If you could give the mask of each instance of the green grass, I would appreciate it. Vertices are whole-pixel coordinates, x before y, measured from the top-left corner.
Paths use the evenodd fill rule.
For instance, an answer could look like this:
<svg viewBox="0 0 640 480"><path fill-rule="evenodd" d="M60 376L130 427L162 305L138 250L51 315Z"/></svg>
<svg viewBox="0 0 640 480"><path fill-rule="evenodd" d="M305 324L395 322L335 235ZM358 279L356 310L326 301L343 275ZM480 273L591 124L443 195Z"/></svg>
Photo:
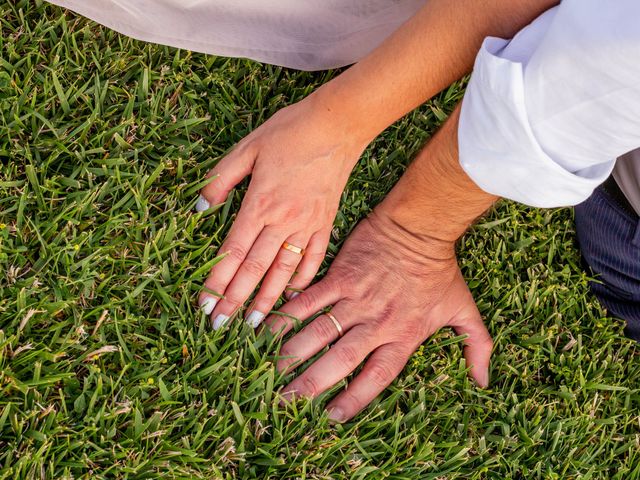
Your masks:
<svg viewBox="0 0 640 480"><path fill-rule="evenodd" d="M287 383L272 367L278 345L237 322L226 332L212 332L193 303L242 197L241 187L221 210L203 217L191 211L202 176L232 145L284 105L297 101L336 73L301 73L241 60L230 60L136 42L45 3L13 0L0 3L0 478L172 478L369 479L640 478L640 366L636 344L622 337L622 322L609 318L588 291L588 277L580 268L570 210L541 211L503 202L460 242L460 264L496 342L489 390L476 389L467 378L458 338L444 331L418 351L396 382L372 406L350 423L331 427L322 408L327 397L286 409L278 406L277 389ZM445 118L462 95L463 84L456 85L386 131L363 156L345 191L328 257L329 262L350 230L390 189L413 154Z"/></svg>

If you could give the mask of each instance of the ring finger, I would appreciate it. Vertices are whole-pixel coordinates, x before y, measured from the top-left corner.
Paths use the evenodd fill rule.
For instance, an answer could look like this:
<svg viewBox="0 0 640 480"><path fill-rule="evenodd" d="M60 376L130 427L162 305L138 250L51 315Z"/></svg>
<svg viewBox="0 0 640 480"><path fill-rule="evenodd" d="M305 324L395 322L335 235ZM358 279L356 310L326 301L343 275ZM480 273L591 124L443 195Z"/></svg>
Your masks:
<svg viewBox="0 0 640 480"><path fill-rule="evenodd" d="M317 232L310 238L303 258L288 286L286 294L288 299L295 298L295 296L310 285L318 271L325 257L330 236L330 229L323 232Z"/></svg>
<svg viewBox="0 0 640 480"><path fill-rule="evenodd" d="M288 238L283 244L268 271L253 304L252 310L247 317L246 322L255 329L262 322L290 281L297 267L303 258L307 244L308 236L298 234Z"/></svg>
<svg viewBox="0 0 640 480"><path fill-rule="evenodd" d="M304 362L338 339L345 334L358 323L353 316L353 309L349 308L348 303L343 301L336 304L328 314L322 314L308 324L304 328L285 343L280 350L280 359L277 364L278 371L287 372Z"/></svg>

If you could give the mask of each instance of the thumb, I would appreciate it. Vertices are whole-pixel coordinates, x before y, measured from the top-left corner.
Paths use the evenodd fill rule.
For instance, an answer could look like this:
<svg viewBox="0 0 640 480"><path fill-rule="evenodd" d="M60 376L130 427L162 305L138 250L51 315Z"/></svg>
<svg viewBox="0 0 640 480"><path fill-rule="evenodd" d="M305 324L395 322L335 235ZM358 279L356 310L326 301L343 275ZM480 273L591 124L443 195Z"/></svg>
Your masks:
<svg viewBox="0 0 640 480"><path fill-rule="evenodd" d="M214 205L224 202L232 189L253 170L256 156L250 147L238 146L221 160L206 176L208 179L214 177L201 191L196 207L196 211L204 211Z"/></svg>
<svg viewBox="0 0 640 480"><path fill-rule="evenodd" d="M468 367L470 367L470 375L480 387L485 388L489 385L489 370L490 358L492 353L493 341L488 331L483 322L477 309L474 304L473 312L469 315L454 322L453 327L458 335L467 335L464 344L464 356Z"/></svg>

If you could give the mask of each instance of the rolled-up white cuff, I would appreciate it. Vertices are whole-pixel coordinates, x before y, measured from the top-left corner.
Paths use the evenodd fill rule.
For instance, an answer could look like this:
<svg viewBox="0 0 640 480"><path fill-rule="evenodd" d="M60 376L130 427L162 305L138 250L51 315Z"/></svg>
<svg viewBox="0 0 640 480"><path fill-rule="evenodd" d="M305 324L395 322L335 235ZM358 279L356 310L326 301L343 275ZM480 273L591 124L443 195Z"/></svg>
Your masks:
<svg viewBox="0 0 640 480"><path fill-rule="evenodd" d="M459 126L459 154L461 167L479 187L489 193L514 200L528 205L546 208L578 204L588 198L595 188L607 178L613 168L615 160L601 168L590 168L575 172L568 171L560 165L543 150L533 133L526 110L523 65L497 55L509 41L489 37L484 42L476 59L474 71L463 100Z"/></svg>

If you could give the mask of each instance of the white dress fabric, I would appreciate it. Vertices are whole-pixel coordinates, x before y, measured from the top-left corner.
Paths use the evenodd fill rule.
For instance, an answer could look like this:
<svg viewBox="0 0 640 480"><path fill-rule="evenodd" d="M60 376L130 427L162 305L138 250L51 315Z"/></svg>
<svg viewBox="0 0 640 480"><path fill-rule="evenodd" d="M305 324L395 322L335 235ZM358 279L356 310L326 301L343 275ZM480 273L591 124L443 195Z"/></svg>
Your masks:
<svg viewBox="0 0 640 480"><path fill-rule="evenodd" d="M462 106L459 129L460 164L469 176L485 191L533 206L552 207L575 205L587 199L595 188L610 175L618 158L640 146L640 0L563 0L560 5L546 12L509 41L495 38L486 39L479 54ZM615 168L620 171L613 178L623 177L628 181L618 182L630 202L637 198L640 186L634 179L640 178L640 156L635 156L630 162Z"/></svg>
<svg viewBox="0 0 640 480"><path fill-rule="evenodd" d="M611 173L618 157L640 147L640 0L563 0L560 5L545 12L510 41L489 37L483 43L463 102L458 135L461 165L474 182L488 192L533 206L550 207L573 205L585 200ZM320 70L348 65L365 56L418 10L427 0L50 0L133 38L218 55L241 57L303 70ZM640 153L623 164L619 161L614 176L634 207L640 211Z"/></svg>
<svg viewBox="0 0 640 480"><path fill-rule="evenodd" d="M121 33L137 39L221 56L244 57L267 63L303 70L320 70L340 67L354 63L374 49L423 5L426 0L159 0L48 0L54 4L65 7Z"/></svg>

